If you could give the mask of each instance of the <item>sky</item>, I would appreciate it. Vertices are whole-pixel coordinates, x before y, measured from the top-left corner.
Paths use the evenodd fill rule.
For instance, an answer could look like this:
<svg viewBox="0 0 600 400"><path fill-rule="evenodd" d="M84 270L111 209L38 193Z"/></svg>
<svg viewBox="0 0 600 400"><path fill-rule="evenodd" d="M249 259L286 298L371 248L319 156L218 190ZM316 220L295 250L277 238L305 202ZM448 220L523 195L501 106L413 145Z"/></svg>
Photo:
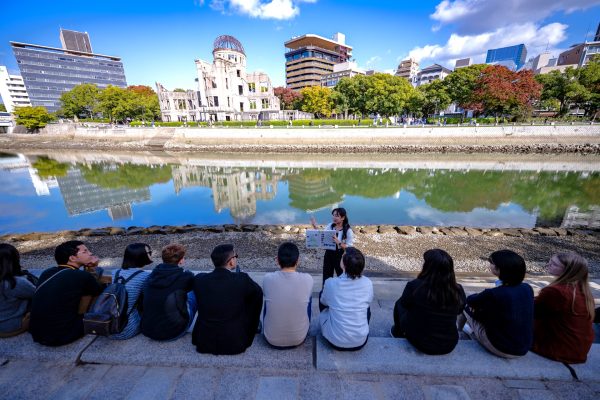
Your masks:
<svg viewBox="0 0 600 400"><path fill-rule="evenodd" d="M472 57L474 62L484 62L487 49L525 43L530 58L548 49L555 56L575 43L592 40L600 21L600 0L422 0L418 1L382 0L188 0L156 1L152 0L54 1L2 0L2 22L0 26L0 65L6 65L11 73L20 73L8 41L14 41L60 47L59 28L89 32L94 52L122 57L128 85L141 84L153 87L158 81L168 88L196 89L194 59L211 61L214 38L225 34L235 36L244 46L247 57L247 71L263 71L269 75L274 86L285 85L285 51L284 42L295 36L311 33L329 37L338 32L346 34L346 43L353 47L353 57L360 67L385 72L392 72L401 60L410 56L416 58L423 68L436 62L452 69L457 58Z"/></svg>

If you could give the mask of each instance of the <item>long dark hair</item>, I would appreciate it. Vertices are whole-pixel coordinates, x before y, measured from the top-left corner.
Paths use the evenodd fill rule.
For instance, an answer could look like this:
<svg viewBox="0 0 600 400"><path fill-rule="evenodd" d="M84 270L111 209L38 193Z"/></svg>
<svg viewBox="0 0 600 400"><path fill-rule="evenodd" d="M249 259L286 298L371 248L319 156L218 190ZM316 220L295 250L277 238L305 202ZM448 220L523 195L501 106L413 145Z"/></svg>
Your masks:
<svg viewBox="0 0 600 400"><path fill-rule="evenodd" d="M15 276L19 276L22 275L20 263L20 256L18 250L13 246L9 244L3 243L0 246L0 282L8 281L13 290L16 284Z"/></svg>
<svg viewBox="0 0 600 400"><path fill-rule="evenodd" d="M152 261L150 258L146 249L150 249L150 253L151 255L151 250L150 246L144 243L133 243L126 247L121 268L123 269L136 268L141 268L152 263Z"/></svg>
<svg viewBox="0 0 600 400"><path fill-rule="evenodd" d="M350 227L349 221L347 216L347 212L345 208L334 208L331 213L332 215L337 212L340 217L345 218L343 219L342 228L342 240L347 238L347 232Z"/></svg>
<svg viewBox="0 0 600 400"><path fill-rule="evenodd" d="M463 300L459 286L456 282L454 271L453 259L448 253L440 249L430 249L423 254L424 262L423 266L418 278L428 283L429 289L427 296L431 302L443 308L450 308L456 305L462 305Z"/></svg>

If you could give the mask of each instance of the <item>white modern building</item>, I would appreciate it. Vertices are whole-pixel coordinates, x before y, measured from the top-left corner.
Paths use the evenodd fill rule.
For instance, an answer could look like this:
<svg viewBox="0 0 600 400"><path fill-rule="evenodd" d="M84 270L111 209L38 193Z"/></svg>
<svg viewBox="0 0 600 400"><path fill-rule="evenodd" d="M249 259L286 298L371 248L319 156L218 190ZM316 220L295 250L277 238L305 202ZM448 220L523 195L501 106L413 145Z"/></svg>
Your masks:
<svg viewBox="0 0 600 400"><path fill-rule="evenodd" d="M408 80L412 84L414 84L417 75L419 71L419 63L415 60L411 58L401 61L397 68L395 75L402 77Z"/></svg>
<svg viewBox="0 0 600 400"><path fill-rule="evenodd" d="M236 121L280 119L280 101L274 94L270 78L263 72L246 72L246 56L243 46L238 40L231 36L224 35L217 38L214 43L213 50L213 61L196 60L197 80L198 84L197 91L188 90L183 92L168 91L160 83L156 83L163 121Z"/></svg>
<svg viewBox="0 0 600 400"><path fill-rule="evenodd" d="M4 66L0 66L0 95L4 104L6 107L7 112L13 112L15 107L20 107L31 106L28 94L22 78L20 75L13 75L9 74L7 68Z"/></svg>
<svg viewBox="0 0 600 400"><path fill-rule="evenodd" d="M321 79L321 86L331 88L335 87L341 78L346 77L352 77L358 75L365 75L365 71L357 66L356 62L349 61L342 63L333 65L333 72L322 76Z"/></svg>
<svg viewBox="0 0 600 400"><path fill-rule="evenodd" d="M420 86L429 83L433 82L435 80L442 80L452 72L452 71L438 64L434 64L427 67L418 72L414 82L414 86Z"/></svg>

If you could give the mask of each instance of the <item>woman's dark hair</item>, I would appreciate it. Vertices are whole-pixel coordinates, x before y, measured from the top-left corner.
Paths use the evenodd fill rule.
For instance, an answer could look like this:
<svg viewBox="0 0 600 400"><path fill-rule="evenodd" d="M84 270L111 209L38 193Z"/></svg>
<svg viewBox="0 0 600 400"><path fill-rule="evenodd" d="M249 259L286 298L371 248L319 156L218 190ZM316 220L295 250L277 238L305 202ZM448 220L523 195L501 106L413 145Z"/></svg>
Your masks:
<svg viewBox="0 0 600 400"><path fill-rule="evenodd" d="M141 268L152 263L152 262L146 249L150 249L150 255L152 254L151 249L149 245L144 243L134 243L127 246L124 253L121 269L137 268Z"/></svg>
<svg viewBox="0 0 600 400"><path fill-rule="evenodd" d="M346 275L352 279L360 278L365 266L365 260L364 256L361 251L353 247L348 247L345 251L342 258Z"/></svg>
<svg viewBox="0 0 600 400"><path fill-rule="evenodd" d="M347 216L347 212L345 208L334 208L331 213L332 215L337 212L340 217L345 218L343 219L342 228L342 240L346 239L347 237L347 232L350 227L349 221Z"/></svg>
<svg viewBox="0 0 600 400"><path fill-rule="evenodd" d="M456 281L454 270L453 259L446 251L439 249L430 249L423 254L424 262L423 266L418 278L428 283L429 289L427 296L430 301L443 308L451 308L457 305L462 305L463 300L460 288Z"/></svg>
<svg viewBox="0 0 600 400"><path fill-rule="evenodd" d="M520 284L524 279L526 271L526 265L524 259L516 253L510 250L501 250L494 252L489 256L489 260L496 268L499 272L498 277L504 285L512 286Z"/></svg>
<svg viewBox="0 0 600 400"><path fill-rule="evenodd" d="M20 260L20 256L18 250L13 246L9 244L3 243L0 246L0 282L8 281L13 289L16 285L15 276L19 276L22 275L21 271Z"/></svg>

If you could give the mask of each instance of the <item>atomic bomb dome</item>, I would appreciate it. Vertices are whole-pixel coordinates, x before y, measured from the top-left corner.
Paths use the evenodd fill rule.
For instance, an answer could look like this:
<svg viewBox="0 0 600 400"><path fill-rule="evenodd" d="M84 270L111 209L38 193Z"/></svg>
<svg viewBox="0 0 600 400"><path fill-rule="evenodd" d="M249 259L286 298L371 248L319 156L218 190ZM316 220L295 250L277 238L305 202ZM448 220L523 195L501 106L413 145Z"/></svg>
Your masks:
<svg viewBox="0 0 600 400"><path fill-rule="evenodd" d="M220 50L231 50L236 51L244 55L245 55L245 52L241 42L234 37L229 35L221 35L214 40L213 47L213 53Z"/></svg>

